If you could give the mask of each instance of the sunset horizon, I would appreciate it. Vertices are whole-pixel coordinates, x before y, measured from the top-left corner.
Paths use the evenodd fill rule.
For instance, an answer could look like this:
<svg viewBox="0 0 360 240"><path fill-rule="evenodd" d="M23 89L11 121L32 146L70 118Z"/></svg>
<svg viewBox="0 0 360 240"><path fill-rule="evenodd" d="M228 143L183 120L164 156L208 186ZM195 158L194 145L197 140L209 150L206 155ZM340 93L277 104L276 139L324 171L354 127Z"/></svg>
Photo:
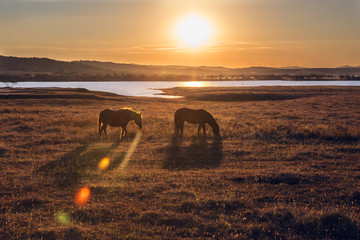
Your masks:
<svg viewBox="0 0 360 240"><path fill-rule="evenodd" d="M4 55L0 54L0 56L13 58L26 59L32 59L30 58L39 59L47 59L62 62L95 62L104 63L119 64L130 65L149 66L162 67L160 66L171 67L195 67L193 68L199 67L220 68L231 69L254 68L271 68L288 69L297 68L302 69L300 68L309 69L313 68L315 69L319 68L320 69L325 68L323 69L330 68L328 69L335 68L360 68L360 65L348 65L348 64L330 67L331 66L310 66L306 67L306 66L291 65L277 66L255 65L243 66L235 67L231 67L220 65L201 65L193 64L195 65L187 64L189 65L181 64L165 64L167 63L161 64L142 63L132 62L118 62L106 60L90 59L65 59L67 58L62 59L58 59L45 56L26 56Z"/></svg>
<svg viewBox="0 0 360 240"><path fill-rule="evenodd" d="M0 2L0 29L3 34L0 38L0 55L20 57L42 57L64 61L90 60L94 61L148 65L213 66L232 68L240 68L258 66L279 68L296 66L310 68L330 68L344 66L360 66L360 33L354 29L360 29L360 3L356 0L343 2L335 0L305 1L296 0L292 1L277 0L239 1L173 1L169 2L160 0L146 1L119 1L78 0L70 1L48 0L27 0L13 1L5 0Z"/></svg>

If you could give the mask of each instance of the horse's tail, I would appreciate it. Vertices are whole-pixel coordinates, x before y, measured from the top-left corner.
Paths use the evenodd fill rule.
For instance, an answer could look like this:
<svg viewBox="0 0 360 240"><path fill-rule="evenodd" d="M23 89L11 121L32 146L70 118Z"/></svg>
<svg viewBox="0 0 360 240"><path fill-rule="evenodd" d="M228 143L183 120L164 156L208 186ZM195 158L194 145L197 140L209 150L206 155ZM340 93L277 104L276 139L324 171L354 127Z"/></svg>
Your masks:
<svg viewBox="0 0 360 240"><path fill-rule="evenodd" d="M101 112L99 115L98 126L99 124L99 131L98 129L99 135L101 134L100 130L101 132L101 121L102 123L101 118Z"/></svg>

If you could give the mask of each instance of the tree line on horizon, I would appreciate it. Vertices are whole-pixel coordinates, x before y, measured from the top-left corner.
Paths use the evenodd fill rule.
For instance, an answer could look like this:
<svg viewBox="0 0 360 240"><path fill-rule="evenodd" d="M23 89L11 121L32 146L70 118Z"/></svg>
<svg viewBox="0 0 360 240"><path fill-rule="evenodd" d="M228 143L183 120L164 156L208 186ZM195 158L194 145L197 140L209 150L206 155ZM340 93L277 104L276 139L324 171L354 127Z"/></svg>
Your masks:
<svg viewBox="0 0 360 240"><path fill-rule="evenodd" d="M168 74L160 74L162 75L154 74L149 75L143 74L121 73L109 73L105 74L93 73L78 73L59 73L55 74L49 73L34 73L12 74L8 74L4 73L0 74L0 82L29 82L33 81L40 82L65 81L225 81L248 80L293 80L297 81L318 80L360 80L360 75L334 75L314 74L288 75L290 74L276 75L272 74L266 75L232 75L226 76L221 74L217 75L207 75L203 76Z"/></svg>

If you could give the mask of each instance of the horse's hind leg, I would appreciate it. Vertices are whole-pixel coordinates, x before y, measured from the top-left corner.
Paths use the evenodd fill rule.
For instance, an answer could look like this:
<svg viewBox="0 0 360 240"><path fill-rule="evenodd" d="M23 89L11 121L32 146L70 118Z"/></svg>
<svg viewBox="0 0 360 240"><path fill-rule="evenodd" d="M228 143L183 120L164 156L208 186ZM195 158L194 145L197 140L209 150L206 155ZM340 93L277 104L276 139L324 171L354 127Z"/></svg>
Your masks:
<svg viewBox="0 0 360 240"><path fill-rule="evenodd" d="M105 123L102 127L103 130L105 134L107 139L109 139L109 137L108 137L106 129L107 129L107 125Z"/></svg>
<svg viewBox="0 0 360 240"><path fill-rule="evenodd" d="M101 134L103 130L105 134L105 130L106 126L104 123L99 129L99 135L101 138Z"/></svg>
<svg viewBox="0 0 360 240"><path fill-rule="evenodd" d="M98 131L99 137L101 137L101 132L102 132L103 128L101 125L99 125L99 131ZM100 123L101 124L101 123Z"/></svg>
<svg viewBox="0 0 360 240"><path fill-rule="evenodd" d="M98 133L101 138L101 121L99 119L99 124Z"/></svg>

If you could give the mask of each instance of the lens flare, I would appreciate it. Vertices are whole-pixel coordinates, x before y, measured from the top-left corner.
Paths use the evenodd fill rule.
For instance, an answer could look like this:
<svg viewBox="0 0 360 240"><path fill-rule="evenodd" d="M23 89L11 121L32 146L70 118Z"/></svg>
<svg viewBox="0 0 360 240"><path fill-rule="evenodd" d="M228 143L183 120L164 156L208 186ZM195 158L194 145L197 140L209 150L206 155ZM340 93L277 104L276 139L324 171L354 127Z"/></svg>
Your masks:
<svg viewBox="0 0 360 240"><path fill-rule="evenodd" d="M81 206L83 206L89 201L90 197L91 191L89 187L83 187L76 192L74 201L76 205Z"/></svg>
<svg viewBox="0 0 360 240"><path fill-rule="evenodd" d="M120 170L124 170L128 164L129 161L131 156L135 150L140 140L141 136L141 131L137 131L136 135L126 154L121 164L120 165Z"/></svg>
<svg viewBox="0 0 360 240"><path fill-rule="evenodd" d="M62 212L60 212L55 215L55 217L56 221L61 224L61 225L66 226L71 224L71 218L68 213Z"/></svg>
<svg viewBox="0 0 360 240"><path fill-rule="evenodd" d="M103 158L99 161L98 166L99 170L103 171L104 170L105 170L109 167L110 163L110 159L109 157L105 157Z"/></svg>

